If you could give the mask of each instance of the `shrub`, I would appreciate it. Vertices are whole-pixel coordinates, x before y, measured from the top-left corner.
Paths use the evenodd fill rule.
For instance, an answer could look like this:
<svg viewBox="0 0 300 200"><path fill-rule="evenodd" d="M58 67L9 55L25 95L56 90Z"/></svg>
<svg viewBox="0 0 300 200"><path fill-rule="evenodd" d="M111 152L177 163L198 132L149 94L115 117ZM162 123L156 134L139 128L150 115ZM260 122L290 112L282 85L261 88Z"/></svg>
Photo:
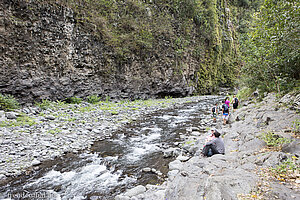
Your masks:
<svg viewBox="0 0 300 200"><path fill-rule="evenodd" d="M22 114L15 120L4 121L0 123L0 127L9 127L26 126L32 126L36 124L37 122L34 120L35 119L31 117L24 114Z"/></svg>
<svg viewBox="0 0 300 200"><path fill-rule="evenodd" d="M68 97L65 101L68 103L73 104L80 104L82 101L82 99L77 97L71 97L69 99Z"/></svg>
<svg viewBox="0 0 300 200"><path fill-rule="evenodd" d="M11 111L15 109L18 109L20 106L17 100L11 95L6 95L0 94L0 108L7 111Z"/></svg>
<svg viewBox="0 0 300 200"><path fill-rule="evenodd" d="M276 179L281 181L294 180L297 178L297 174L299 173L300 168L299 163L298 165L296 161L298 158L294 156L293 155L292 159L288 159L275 167L276 168L271 168L271 173Z"/></svg>
<svg viewBox="0 0 300 200"><path fill-rule="evenodd" d="M250 98L248 97L252 97L251 96L254 91L253 89L247 88L245 87L238 91L237 97L241 100L244 100Z"/></svg>
<svg viewBox="0 0 300 200"><path fill-rule="evenodd" d="M92 95L87 97L87 102L93 104L95 104L99 102L101 98L96 95Z"/></svg>
<svg viewBox="0 0 300 200"><path fill-rule="evenodd" d="M109 103L110 99L110 96L106 96L106 98L105 102L108 103Z"/></svg>
<svg viewBox="0 0 300 200"><path fill-rule="evenodd" d="M300 135L300 120L299 119L295 119L297 120L292 122L293 123L292 126L292 131L295 137L299 137Z"/></svg>
<svg viewBox="0 0 300 200"><path fill-rule="evenodd" d="M35 105L40 108L44 110L45 110L51 107L52 102L50 100L44 99L43 99L41 103L36 102Z"/></svg>
<svg viewBox="0 0 300 200"><path fill-rule="evenodd" d="M263 133L258 137L261 139L265 141L268 147L272 147L276 149L280 150L283 144L289 143L293 141L287 138L284 138L278 135L271 132L267 132L269 133Z"/></svg>

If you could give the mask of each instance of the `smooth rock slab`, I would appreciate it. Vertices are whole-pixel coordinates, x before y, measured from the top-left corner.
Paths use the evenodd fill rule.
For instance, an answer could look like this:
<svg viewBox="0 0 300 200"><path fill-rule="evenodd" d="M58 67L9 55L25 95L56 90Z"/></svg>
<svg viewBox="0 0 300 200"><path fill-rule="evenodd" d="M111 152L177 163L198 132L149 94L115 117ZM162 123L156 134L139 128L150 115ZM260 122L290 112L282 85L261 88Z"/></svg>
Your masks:
<svg viewBox="0 0 300 200"><path fill-rule="evenodd" d="M169 170L181 170L183 165L181 161L177 160L174 161L170 163L169 164Z"/></svg>
<svg viewBox="0 0 300 200"><path fill-rule="evenodd" d="M132 197L143 193L147 190L146 189L144 186L140 185L138 186L137 186L127 191L124 195L127 196Z"/></svg>
<svg viewBox="0 0 300 200"><path fill-rule="evenodd" d="M115 198L115 200L130 200L130 197L122 195L117 195Z"/></svg>

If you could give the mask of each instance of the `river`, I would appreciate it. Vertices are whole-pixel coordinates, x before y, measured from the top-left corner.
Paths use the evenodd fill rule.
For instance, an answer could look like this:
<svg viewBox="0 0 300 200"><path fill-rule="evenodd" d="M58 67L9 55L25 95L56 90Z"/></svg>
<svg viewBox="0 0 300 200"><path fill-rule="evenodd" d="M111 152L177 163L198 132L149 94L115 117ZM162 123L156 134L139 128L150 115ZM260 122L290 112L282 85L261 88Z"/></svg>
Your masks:
<svg viewBox="0 0 300 200"><path fill-rule="evenodd" d="M191 127L196 127L204 123L209 127L211 119L210 109L216 99L212 96L206 96L199 102L187 103L176 109L164 109L145 116L121 128L115 132L111 138L95 142L88 153L68 154L63 157L50 162L40 169L29 175L16 178L0 190L3 196L8 199L61 199L65 200L74 199L114 199L115 196L136 185L159 184L163 182L167 178L168 168L168 164L176 158L164 158L163 151L166 149L178 146L183 140L184 136L188 135L187 129ZM144 172L143 168L149 168L155 172Z"/></svg>

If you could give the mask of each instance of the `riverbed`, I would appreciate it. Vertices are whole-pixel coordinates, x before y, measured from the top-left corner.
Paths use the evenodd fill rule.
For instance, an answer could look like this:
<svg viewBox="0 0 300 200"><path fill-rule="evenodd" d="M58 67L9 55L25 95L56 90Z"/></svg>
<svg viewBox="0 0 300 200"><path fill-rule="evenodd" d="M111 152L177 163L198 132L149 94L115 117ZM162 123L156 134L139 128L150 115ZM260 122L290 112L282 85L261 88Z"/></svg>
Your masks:
<svg viewBox="0 0 300 200"><path fill-rule="evenodd" d="M162 108L149 109L141 114L129 123L119 125L105 136L100 139L95 138L94 142L84 150L80 150L65 152L63 156L58 156L55 158L42 161L40 165L35 166L27 175L22 174L16 177L12 177L1 188L1 193L4 198L11 197L16 197L13 199L31 199L38 195L42 196L46 196L50 199L112 199L117 195L137 185L160 184L165 181L168 171L168 164L176 158L172 157L165 157L163 152L167 149L179 147L188 135L187 128L206 125L208 129L211 125L211 116L210 109L218 98L215 96L203 96L201 97L192 97L188 99L173 99L174 103L170 104ZM202 130L203 135L207 130Z"/></svg>

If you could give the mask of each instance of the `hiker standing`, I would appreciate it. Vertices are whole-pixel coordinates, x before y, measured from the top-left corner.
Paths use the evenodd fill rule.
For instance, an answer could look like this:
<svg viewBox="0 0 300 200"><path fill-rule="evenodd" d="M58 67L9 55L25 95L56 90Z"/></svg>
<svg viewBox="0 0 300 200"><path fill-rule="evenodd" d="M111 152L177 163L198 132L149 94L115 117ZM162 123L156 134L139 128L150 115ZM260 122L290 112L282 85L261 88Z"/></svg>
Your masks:
<svg viewBox="0 0 300 200"><path fill-rule="evenodd" d="M228 104L225 103L225 101L222 101L223 105L222 106L222 110L223 124L225 125L227 122L229 118L229 108Z"/></svg>
<svg viewBox="0 0 300 200"><path fill-rule="evenodd" d="M233 102L233 110L234 112L236 108L237 109L239 102L238 98L237 98L235 94L233 97L232 104Z"/></svg>
<svg viewBox="0 0 300 200"><path fill-rule="evenodd" d="M230 107L230 102L229 97L226 97L225 100L225 104L229 105L227 106Z"/></svg>
<svg viewBox="0 0 300 200"><path fill-rule="evenodd" d="M216 102L215 106L213 106L211 111L212 111L213 122L216 122L216 120L218 113L218 105Z"/></svg>

